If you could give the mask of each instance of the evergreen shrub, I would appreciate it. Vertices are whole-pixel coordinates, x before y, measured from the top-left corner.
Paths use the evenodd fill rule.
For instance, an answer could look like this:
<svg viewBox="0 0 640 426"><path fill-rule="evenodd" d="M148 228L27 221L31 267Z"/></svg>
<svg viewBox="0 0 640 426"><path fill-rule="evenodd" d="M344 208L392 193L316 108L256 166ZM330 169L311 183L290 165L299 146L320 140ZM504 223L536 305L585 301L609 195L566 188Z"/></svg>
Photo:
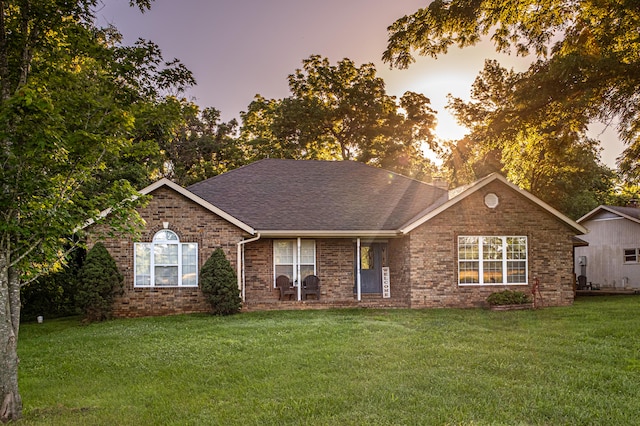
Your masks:
<svg viewBox="0 0 640 426"><path fill-rule="evenodd" d="M237 284L237 275L225 255L221 248L217 248L205 263L200 272L200 287L211 306L213 314L218 315L229 315L238 313L241 308L241 300Z"/></svg>
<svg viewBox="0 0 640 426"><path fill-rule="evenodd" d="M78 272L84 260L86 253L84 249L78 248L72 252L67 265L57 272L43 276L21 288L21 320L27 322L36 320L37 316L42 316L49 319L75 315L79 314L76 304L76 298L78 283Z"/></svg>
<svg viewBox="0 0 640 426"><path fill-rule="evenodd" d="M111 256L102 242L98 242L88 252L84 263L79 272L79 279L78 292L76 296L76 301L84 316L85 321L100 321L111 318L114 298L118 295L122 294L123 282L123 276L118 270L115 260Z"/></svg>

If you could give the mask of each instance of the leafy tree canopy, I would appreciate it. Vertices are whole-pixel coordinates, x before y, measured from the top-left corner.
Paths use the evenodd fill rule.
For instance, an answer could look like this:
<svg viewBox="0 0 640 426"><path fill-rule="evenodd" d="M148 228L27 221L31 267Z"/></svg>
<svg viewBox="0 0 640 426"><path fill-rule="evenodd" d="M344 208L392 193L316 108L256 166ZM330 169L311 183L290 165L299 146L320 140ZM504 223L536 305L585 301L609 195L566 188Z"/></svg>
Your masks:
<svg viewBox="0 0 640 426"><path fill-rule="evenodd" d="M172 135L159 143L164 159L162 171L162 175L171 179L181 185L186 186L244 165L243 153L237 142L238 125L235 119L227 123L220 121L220 111L212 107L201 110L194 103L183 101L175 116L182 118Z"/></svg>
<svg viewBox="0 0 640 426"><path fill-rule="evenodd" d="M435 0L427 7L398 20L389 27L389 41L383 59L395 66L406 67L414 60L413 52L435 57L446 52L453 44L462 47L474 45L484 36L489 36L498 51L509 52L513 50L519 55L534 54L538 59L525 74L518 76L521 81L513 90L513 110L526 128L543 116L557 121L567 121L574 131L582 131L591 121L598 120L608 123L618 121L618 133L628 146L619 165L628 178L637 178L640 174L640 165L637 160L640 149L640 12L640 4L635 0L525 0L516 2L508 0Z"/></svg>
<svg viewBox="0 0 640 426"><path fill-rule="evenodd" d="M586 137L583 131L574 129L570 121L559 121L541 116L536 123L523 122L515 112L513 94L522 78L520 74L504 69L495 61L486 61L484 68L473 84L470 102L451 97L449 107L459 121L472 131L466 138L450 144L444 165L449 171L451 180L454 184L463 184L495 171L499 171L511 181L532 193L571 217L578 218L596 206L605 203L614 185L614 173L599 162L600 149L597 141Z"/></svg>
<svg viewBox="0 0 640 426"><path fill-rule="evenodd" d="M136 193L130 182L123 179L128 173L141 175L134 165L147 156L151 166L153 146L170 125L166 112L173 102L171 98L193 83L192 74L177 61L164 61L156 44L143 41L129 47L120 45L120 36L114 28L98 28L95 23L95 12L99 0L0 0L0 169L0 335L0 422L21 417L21 402L17 382L17 348L20 314L20 286L59 266L75 244L63 236L69 236L89 220L100 220L101 209L112 208L108 218L116 229L132 231ZM146 10L151 0L132 0L130 4Z"/></svg>
<svg viewBox="0 0 640 426"><path fill-rule="evenodd" d="M242 115L241 141L247 162L266 157L305 159L324 159L353 160L383 167L411 176L421 176L429 173L432 166L422 153L423 144L437 149L433 132L435 125L435 112L431 109L429 100L423 95L407 91L399 100L386 93L384 81L376 75L374 64L365 64L358 68L352 60L345 59L332 66L328 59L315 55L303 61L303 67L288 77L291 96L280 100L268 100L258 95Z"/></svg>

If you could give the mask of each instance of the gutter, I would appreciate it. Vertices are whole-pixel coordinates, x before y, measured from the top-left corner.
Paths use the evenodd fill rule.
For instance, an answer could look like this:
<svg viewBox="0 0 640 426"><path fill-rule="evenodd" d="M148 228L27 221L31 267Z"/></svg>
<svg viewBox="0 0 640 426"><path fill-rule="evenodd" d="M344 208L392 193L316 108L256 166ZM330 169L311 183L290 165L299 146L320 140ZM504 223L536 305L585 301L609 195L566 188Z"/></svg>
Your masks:
<svg viewBox="0 0 640 426"><path fill-rule="evenodd" d="M367 238L389 238L398 237L402 235L399 231L395 230L261 230L262 237L275 238L347 238L363 237Z"/></svg>
<svg viewBox="0 0 640 426"><path fill-rule="evenodd" d="M259 231L255 237L250 239L239 241L237 244L237 274L238 288L241 293L241 297L243 304L245 301L245 288L244 265L244 254L243 247L245 244L259 240L261 237Z"/></svg>

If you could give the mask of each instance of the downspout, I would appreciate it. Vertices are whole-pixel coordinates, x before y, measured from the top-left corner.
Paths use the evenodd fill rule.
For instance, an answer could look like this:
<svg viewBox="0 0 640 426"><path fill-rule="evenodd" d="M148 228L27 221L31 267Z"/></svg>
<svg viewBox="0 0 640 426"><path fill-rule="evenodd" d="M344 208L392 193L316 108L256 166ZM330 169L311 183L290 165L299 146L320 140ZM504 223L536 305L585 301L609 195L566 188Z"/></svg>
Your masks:
<svg viewBox="0 0 640 426"><path fill-rule="evenodd" d="M245 273L244 264L244 252L243 247L245 244L259 240L262 237L258 231L256 237L246 240L239 241L237 244L237 272L238 288L241 292L241 298L243 303L245 300L245 280L244 271Z"/></svg>
<svg viewBox="0 0 640 426"><path fill-rule="evenodd" d="M361 301L361 246L361 242L360 238L357 238L357 251L356 268L357 268L356 272L357 276L356 275L357 285L357 301Z"/></svg>

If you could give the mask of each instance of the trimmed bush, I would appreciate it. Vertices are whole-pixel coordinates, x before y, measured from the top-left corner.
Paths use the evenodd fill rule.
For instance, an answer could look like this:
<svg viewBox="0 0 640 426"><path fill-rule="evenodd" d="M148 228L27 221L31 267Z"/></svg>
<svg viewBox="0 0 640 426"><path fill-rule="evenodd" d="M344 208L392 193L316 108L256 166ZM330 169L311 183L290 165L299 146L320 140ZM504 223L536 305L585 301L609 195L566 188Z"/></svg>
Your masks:
<svg viewBox="0 0 640 426"><path fill-rule="evenodd" d="M218 315L230 315L239 312L242 303L237 284L237 276L230 263L227 259L222 249L218 248L212 254L200 271L200 288L211 305L213 314Z"/></svg>
<svg viewBox="0 0 640 426"><path fill-rule="evenodd" d="M521 291L507 290L499 292L495 292L489 295L486 300L491 305L514 305L531 303L531 299L530 295Z"/></svg>
<svg viewBox="0 0 640 426"><path fill-rule="evenodd" d="M85 258L86 251L78 247L72 253L66 266L60 271L43 276L21 288L21 299L22 303L21 314L21 320L25 322L36 321L36 317L41 315L49 319L79 314L75 298L77 293L78 283L78 272Z"/></svg>
<svg viewBox="0 0 640 426"><path fill-rule="evenodd" d="M79 281L78 292L76 296L76 301L84 316L85 321L100 321L111 318L112 314L112 307L115 296L122 293L123 279L122 275L118 270L116 263L102 243L98 241L87 254L85 261L79 272Z"/></svg>

